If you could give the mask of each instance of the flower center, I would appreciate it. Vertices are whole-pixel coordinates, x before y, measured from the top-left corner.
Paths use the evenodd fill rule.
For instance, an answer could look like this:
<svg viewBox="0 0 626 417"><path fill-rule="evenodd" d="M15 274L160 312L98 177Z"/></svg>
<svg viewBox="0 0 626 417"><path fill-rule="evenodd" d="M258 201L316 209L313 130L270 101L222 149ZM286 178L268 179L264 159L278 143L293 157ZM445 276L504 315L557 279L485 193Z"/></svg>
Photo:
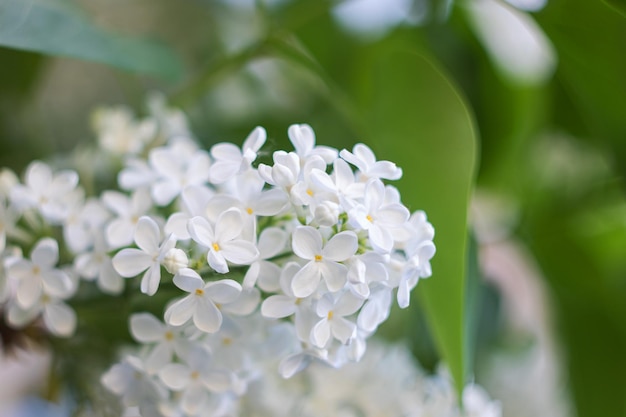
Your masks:
<svg viewBox="0 0 626 417"><path fill-rule="evenodd" d="M200 375L198 371L193 371L190 376L192 380L196 380L198 379Z"/></svg>
<svg viewBox="0 0 626 417"><path fill-rule="evenodd" d="M174 335L171 331L167 331L165 334L165 339L168 341L172 341L174 339ZM198 291L197 289L196 291Z"/></svg>
<svg viewBox="0 0 626 417"><path fill-rule="evenodd" d="M315 262L321 262L323 258L321 255L315 255L314 258Z"/></svg>
<svg viewBox="0 0 626 417"><path fill-rule="evenodd" d="M327 319L330 320L333 318L334 314L334 313L332 310L328 312L327 315Z"/></svg>
<svg viewBox="0 0 626 417"><path fill-rule="evenodd" d="M224 337L222 340L222 342L224 346L228 346L232 344L233 341L232 338L228 337Z"/></svg>
<svg viewBox="0 0 626 417"><path fill-rule="evenodd" d="M366 217L366 218L369 222L373 222L373 218L372 216L368 214Z"/></svg>
<svg viewBox="0 0 626 417"><path fill-rule="evenodd" d="M214 251L220 251L220 247L218 243L213 243L212 248L213 246Z"/></svg>
<svg viewBox="0 0 626 417"><path fill-rule="evenodd" d="M202 296L204 294L204 290L200 288L199 288L195 290L195 295L200 296Z"/></svg>
<svg viewBox="0 0 626 417"><path fill-rule="evenodd" d="M314 193L311 189L307 189L306 192L308 195L312 197L314 194Z"/></svg>
<svg viewBox="0 0 626 417"><path fill-rule="evenodd" d="M248 207L247 209L246 207L246 212L250 215L252 215L254 211L253 210L252 208Z"/></svg>
<svg viewBox="0 0 626 417"><path fill-rule="evenodd" d="M35 275L39 275L41 272L41 270L39 266L34 266L32 269L32 273Z"/></svg>

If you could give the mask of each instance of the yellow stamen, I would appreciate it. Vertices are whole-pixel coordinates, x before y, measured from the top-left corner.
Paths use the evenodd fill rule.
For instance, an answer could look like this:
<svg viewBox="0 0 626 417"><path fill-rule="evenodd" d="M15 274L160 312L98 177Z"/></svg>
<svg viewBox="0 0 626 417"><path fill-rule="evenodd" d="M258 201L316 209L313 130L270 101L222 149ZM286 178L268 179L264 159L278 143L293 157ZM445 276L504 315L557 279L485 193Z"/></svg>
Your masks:
<svg viewBox="0 0 626 417"><path fill-rule="evenodd" d="M199 288L195 290L195 295L200 296L204 294L204 290Z"/></svg>
<svg viewBox="0 0 626 417"><path fill-rule="evenodd" d="M172 341L174 339L174 335L171 331L167 331L165 334L165 339L168 341Z"/></svg>
<svg viewBox="0 0 626 417"><path fill-rule="evenodd" d="M295 305L300 305L302 301L302 298L296 298Z"/></svg>
<svg viewBox="0 0 626 417"><path fill-rule="evenodd" d="M332 319L334 315L333 311L329 311L327 315L327 319L330 320Z"/></svg>
<svg viewBox="0 0 626 417"><path fill-rule="evenodd" d="M35 275L39 275L41 271L40 267L36 266L35 265L32 269L33 274Z"/></svg>
<svg viewBox="0 0 626 417"><path fill-rule="evenodd" d="M254 211L253 210L252 208L248 207L246 210L246 212L250 215L252 215Z"/></svg>
<svg viewBox="0 0 626 417"><path fill-rule="evenodd" d="M307 189L306 192L308 195L312 197L314 194L314 193L311 189Z"/></svg>
<svg viewBox="0 0 626 417"><path fill-rule="evenodd" d="M216 252L219 251L220 251L220 247L217 243L213 243L212 248L213 246L213 248Z"/></svg>
<svg viewBox="0 0 626 417"><path fill-rule="evenodd" d="M321 255L315 255L314 260L317 262L321 262L323 258Z"/></svg>
<svg viewBox="0 0 626 417"><path fill-rule="evenodd" d="M199 372L195 371L193 371L190 376L192 380L196 380L198 379L200 375Z"/></svg>
<svg viewBox="0 0 626 417"><path fill-rule="evenodd" d="M224 337L222 341L223 345L227 346L232 344L232 339L228 337Z"/></svg>
<svg viewBox="0 0 626 417"><path fill-rule="evenodd" d="M373 217L371 215L367 215L366 218L368 221L373 222Z"/></svg>

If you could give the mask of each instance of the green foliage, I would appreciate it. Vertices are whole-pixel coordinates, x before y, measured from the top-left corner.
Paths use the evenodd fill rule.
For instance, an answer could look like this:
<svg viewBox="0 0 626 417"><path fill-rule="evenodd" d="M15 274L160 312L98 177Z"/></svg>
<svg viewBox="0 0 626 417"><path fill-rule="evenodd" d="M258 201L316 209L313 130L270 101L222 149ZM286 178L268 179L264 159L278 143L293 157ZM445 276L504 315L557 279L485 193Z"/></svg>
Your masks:
<svg viewBox="0 0 626 417"><path fill-rule="evenodd" d="M153 41L129 37L98 27L79 9L68 0L6 0L2 2L0 17L0 44L7 47L37 52L45 54L72 57L102 63L133 72L155 75L172 80L178 79L182 74L182 65L178 58L170 49Z"/></svg>
<svg viewBox="0 0 626 417"><path fill-rule="evenodd" d="M467 353L465 342L465 279L467 260L467 222L468 202L472 188L476 149L475 131L472 117L457 90L433 61L414 53L380 48L361 64L366 68L371 68L371 72L361 81L369 88L368 101L364 104L369 143L374 143L379 158L393 160L403 168L403 178L398 185L405 203L413 210L424 209L436 229L437 253L433 261L433 278L420 283L418 287L423 305L440 349L460 388L466 379Z"/></svg>

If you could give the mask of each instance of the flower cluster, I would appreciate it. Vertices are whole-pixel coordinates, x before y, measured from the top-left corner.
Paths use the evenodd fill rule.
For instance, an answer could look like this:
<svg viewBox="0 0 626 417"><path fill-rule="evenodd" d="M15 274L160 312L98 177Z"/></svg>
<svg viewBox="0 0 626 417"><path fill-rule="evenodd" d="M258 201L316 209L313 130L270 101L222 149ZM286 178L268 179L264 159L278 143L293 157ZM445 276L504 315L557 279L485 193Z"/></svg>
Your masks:
<svg viewBox="0 0 626 417"><path fill-rule="evenodd" d="M383 181L400 179L403 171L390 161L377 161L369 146L358 144L350 151L316 145L313 129L305 124L291 126L287 132L295 151L275 151L269 164L257 162L267 137L264 128L254 128L241 147L226 143L215 144L208 152L200 148L189 132L179 113L155 106L152 117L137 121L121 110L100 111L97 120L101 149L117 156L123 164L116 179L120 190L106 190L98 196L86 196L75 171L56 171L43 162L31 162L22 181L6 169L0 178L0 300L10 326L21 327L39 317L54 336L71 336L78 320L69 300L80 291L81 281L92 281L104 293L116 295L137 289L163 304L163 316L157 317L141 310L130 316L130 332L142 349L113 366L102 378L103 384L121 396L126 407L139 407L145 416L227 415L268 363L277 360L279 374L289 378L316 361L337 368L364 356L366 341L387 318L394 298L402 309L409 305L409 294L420 278L431 276L430 261L435 252L433 228L422 211L412 213L402 204L398 190ZM24 254L17 248L31 248Z"/></svg>

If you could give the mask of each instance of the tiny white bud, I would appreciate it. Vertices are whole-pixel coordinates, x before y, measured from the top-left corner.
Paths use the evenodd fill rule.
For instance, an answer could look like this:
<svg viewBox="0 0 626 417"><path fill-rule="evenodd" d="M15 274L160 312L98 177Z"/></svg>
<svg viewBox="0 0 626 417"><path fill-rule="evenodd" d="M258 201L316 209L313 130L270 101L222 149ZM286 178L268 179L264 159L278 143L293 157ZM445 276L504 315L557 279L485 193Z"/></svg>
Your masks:
<svg viewBox="0 0 626 417"><path fill-rule="evenodd" d="M186 254L183 250L176 248L171 248L166 254L162 262L162 264L166 269L169 273L176 274L180 269L188 267L188 259Z"/></svg>
<svg viewBox="0 0 626 417"><path fill-rule="evenodd" d="M314 213L314 220L321 226L326 226L330 227L338 223L339 211L339 206L335 203L329 201L325 201L316 207Z"/></svg>

